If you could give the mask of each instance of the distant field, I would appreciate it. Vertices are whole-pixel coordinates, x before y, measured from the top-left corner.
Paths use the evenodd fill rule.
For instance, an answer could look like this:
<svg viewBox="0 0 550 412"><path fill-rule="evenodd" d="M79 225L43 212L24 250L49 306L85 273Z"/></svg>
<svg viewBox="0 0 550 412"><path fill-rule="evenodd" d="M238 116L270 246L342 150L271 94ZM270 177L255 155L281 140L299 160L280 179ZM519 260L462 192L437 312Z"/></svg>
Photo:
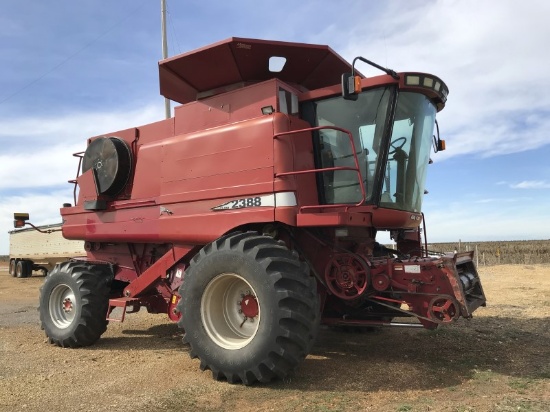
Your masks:
<svg viewBox="0 0 550 412"><path fill-rule="evenodd" d="M473 250L476 251L478 261L480 266L488 266L502 264L539 264L550 263L550 240L531 240L529 241L504 241L480 242L433 243L428 245L428 250L436 252L469 251Z"/></svg>
<svg viewBox="0 0 550 412"><path fill-rule="evenodd" d="M435 252L472 251L477 253L477 260L480 266L489 266L501 264L545 264L550 263L550 240L530 240L528 241L502 241L480 242L466 242L432 243L428 244L428 250ZM7 264L8 260L8 256L4 255L0 255L0 265Z"/></svg>
<svg viewBox="0 0 550 412"><path fill-rule="evenodd" d="M440 243L428 243L428 250L431 252L440 253L474 251L474 260L481 266L491 266L503 264L519 264L523 265L542 264L550 264L550 239L548 240L508 241L483 241L473 242L463 241ZM395 249L395 244L385 245Z"/></svg>

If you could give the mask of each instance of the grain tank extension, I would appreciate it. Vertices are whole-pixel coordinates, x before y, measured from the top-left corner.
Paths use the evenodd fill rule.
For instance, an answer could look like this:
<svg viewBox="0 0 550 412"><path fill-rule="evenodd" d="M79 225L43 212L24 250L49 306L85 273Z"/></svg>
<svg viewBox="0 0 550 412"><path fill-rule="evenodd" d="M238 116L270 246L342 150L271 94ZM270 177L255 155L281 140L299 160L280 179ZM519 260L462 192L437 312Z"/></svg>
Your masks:
<svg viewBox="0 0 550 412"><path fill-rule="evenodd" d="M125 315L145 307L152 313L165 313L183 329L192 357L199 357L201 369L210 369L215 378L248 384L287 376L304 359L314 344L319 324L357 326L408 324L430 328L468 317L486 300L470 253L430 256L421 237L423 221L421 209L431 149L444 150L444 142L433 136L436 113L444 108L448 92L445 82L433 75L415 72L397 73L359 57L350 65L327 46L233 38L159 62L160 94L179 103L173 118L88 139L86 150L80 153L74 203L61 208L63 234L67 239L84 240L87 257L58 265L46 279L40 298L40 320L52 344L74 347L94 344L106 329L108 321L124 321ZM358 60L382 70L380 76L365 78L354 67ZM375 241L380 231L389 231L397 246L389 250Z"/></svg>

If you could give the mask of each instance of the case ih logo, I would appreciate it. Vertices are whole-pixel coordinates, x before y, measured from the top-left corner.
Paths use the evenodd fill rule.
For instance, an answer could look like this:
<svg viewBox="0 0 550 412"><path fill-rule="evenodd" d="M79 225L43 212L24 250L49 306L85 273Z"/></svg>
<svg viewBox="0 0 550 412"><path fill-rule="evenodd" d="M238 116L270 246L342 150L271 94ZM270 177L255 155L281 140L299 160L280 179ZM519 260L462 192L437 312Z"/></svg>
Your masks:
<svg viewBox="0 0 550 412"><path fill-rule="evenodd" d="M236 48L241 49L245 49L249 50L251 49L251 45L250 44L238 43L236 44Z"/></svg>

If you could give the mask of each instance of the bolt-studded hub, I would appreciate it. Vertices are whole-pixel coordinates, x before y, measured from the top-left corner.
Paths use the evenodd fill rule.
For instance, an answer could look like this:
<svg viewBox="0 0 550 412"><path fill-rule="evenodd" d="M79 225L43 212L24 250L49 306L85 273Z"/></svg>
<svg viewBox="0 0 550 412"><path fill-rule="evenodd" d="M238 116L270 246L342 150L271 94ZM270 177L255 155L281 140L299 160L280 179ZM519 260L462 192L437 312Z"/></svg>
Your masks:
<svg viewBox="0 0 550 412"><path fill-rule="evenodd" d="M261 307L256 294L251 285L242 277L234 273L223 273L212 279L205 289L201 301L201 318L206 331L210 338L218 345L226 349L234 350L243 348L254 338L259 326L261 315Z"/></svg>
<svg viewBox="0 0 550 412"><path fill-rule="evenodd" d="M67 297L67 298L64 299L63 304L63 308L64 312L68 313L69 312L72 310L73 310L73 303L71 299Z"/></svg>
<svg viewBox="0 0 550 412"><path fill-rule="evenodd" d="M245 317L251 319L259 315L259 307L256 298L249 294L244 296L239 305L242 313Z"/></svg>
<svg viewBox="0 0 550 412"><path fill-rule="evenodd" d="M67 284L58 284L52 291L49 298L48 307L50 317L55 326L61 329L64 329L70 326L74 319L77 311L76 308L76 299L73 291Z"/></svg>

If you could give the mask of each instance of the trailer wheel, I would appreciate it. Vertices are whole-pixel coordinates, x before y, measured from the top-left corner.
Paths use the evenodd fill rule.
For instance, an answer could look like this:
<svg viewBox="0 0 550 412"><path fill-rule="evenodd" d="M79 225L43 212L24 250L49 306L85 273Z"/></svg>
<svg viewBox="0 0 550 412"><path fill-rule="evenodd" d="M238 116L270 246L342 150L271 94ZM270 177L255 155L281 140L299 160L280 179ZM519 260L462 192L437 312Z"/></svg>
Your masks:
<svg viewBox="0 0 550 412"><path fill-rule="evenodd" d="M14 277L16 276L16 259L10 259L9 264L9 274Z"/></svg>
<svg viewBox="0 0 550 412"><path fill-rule="evenodd" d="M26 266L25 271L25 276L22 277L30 277L32 276L33 268L34 263L32 261L28 260L24 260L25 266Z"/></svg>
<svg viewBox="0 0 550 412"><path fill-rule="evenodd" d="M284 378L304 359L314 343L320 318L318 298L315 279L309 276L308 267L281 242L254 232L229 234L206 246L193 258L179 291L182 296L177 308L182 315L178 325L186 331L184 340L190 344L190 357L200 359L201 370L210 369L215 379L226 379L232 383L240 381L248 385L256 381L267 382L274 378Z"/></svg>
<svg viewBox="0 0 550 412"><path fill-rule="evenodd" d="M94 265L77 262L65 262L57 265L46 278L40 292L40 322L50 342L62 347L76 347L89 346L96 342L105 331L108 323L106 319L110 287L112 276L106 268L100 265Z"/></svg>
<svg viewBox="0 0 550 412"><path fill-rule="evenodd" d="M30 277L28 276L32 273L29 273L29 268L28 261L22 259L17 261L15 265L15 276L18 278L23 278Z"/></svg>

